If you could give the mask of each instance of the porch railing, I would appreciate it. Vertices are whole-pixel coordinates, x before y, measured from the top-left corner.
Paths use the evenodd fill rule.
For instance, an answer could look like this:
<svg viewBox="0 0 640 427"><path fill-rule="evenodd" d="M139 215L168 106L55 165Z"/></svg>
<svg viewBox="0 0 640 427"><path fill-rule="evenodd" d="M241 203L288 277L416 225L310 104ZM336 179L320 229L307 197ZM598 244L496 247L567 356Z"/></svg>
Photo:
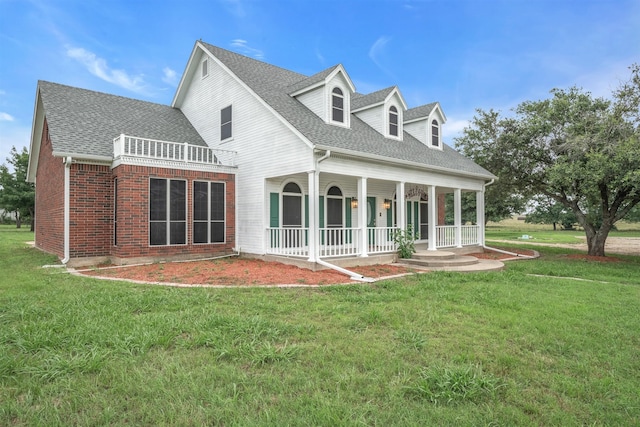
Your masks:
<svg viewBox="0 0 640 427"><path fill-rule="evenodd" d="M479 225L466 225L461 227L461 243L463 246L470 245L475 245L479 244Z"/></svg>
<svg viewBox="0 0 640 427"><path fill-rule="evenodd" d="M436 248L455 247L456 245L456 240L457 226L453 225L454 226L436 226ZM466 225L461 227L461 237L460 241L462 246L473 245L479 244L479 225Z"/></svg>
<svg viewBox="0 0 640 427"><path fill-rule="evenodd" d="M320 257L353 256L359 255L361 252L360 244L361 236L361 230L356 228L322 228L319 230L320 234Z"/></svg>
<svg viewBox="0 0 640 427"><path fill-rule="evenodd" d="M397 228L393 227L376 227L367 229L368 237L367 241L368 243L368 253L370 254L394 252L397 250L394 238Z"/></svg>
<svg viewBox="0 0 640 427"><path fill-rule="evenodd" d="M309 252L308 245L308 228L267 228L267 252L271 254L289 256L307 257Z"/></svg>
<svg viewBox="0 0 640 427"><path fill-rule="evenodd" d="M157 160L166 160L208 165L235 166L236 160L236 152L224 150L214 149L207 147L185 143L172 142L135 137L123 134L113 139L114 147L114 158L118 158L124 156Z"/></svg>

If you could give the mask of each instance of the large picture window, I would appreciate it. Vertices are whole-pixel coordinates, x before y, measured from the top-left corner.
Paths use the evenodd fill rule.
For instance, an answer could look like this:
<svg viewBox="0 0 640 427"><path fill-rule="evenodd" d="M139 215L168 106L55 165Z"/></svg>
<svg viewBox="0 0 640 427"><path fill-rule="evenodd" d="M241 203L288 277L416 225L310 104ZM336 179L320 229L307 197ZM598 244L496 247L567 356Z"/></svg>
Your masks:
<svg viewBox="0 0 640 427"><path fill-rule="evenodd" d="M150 179L149 212L150 225L149 230L149 241L150 245L173 245L186 244L186 182L181 180L175 180L152 178Z"/></svg>
<svg viewBox="0 0 640 427"><path fill-rule="evenodd" d="M194 181L193 190L193 243L225 243L225 183Z"/></svg>

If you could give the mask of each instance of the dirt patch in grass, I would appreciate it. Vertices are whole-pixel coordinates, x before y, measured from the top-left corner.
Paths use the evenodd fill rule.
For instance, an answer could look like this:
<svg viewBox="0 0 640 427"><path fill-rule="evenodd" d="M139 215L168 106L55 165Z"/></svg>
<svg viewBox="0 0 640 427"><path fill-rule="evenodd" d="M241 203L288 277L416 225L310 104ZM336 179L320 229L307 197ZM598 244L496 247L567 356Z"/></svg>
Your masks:
<svg viewBox="0 0 640 427"><path fill-rule="evenodd" d="M565 258L574 259L588 261L592 262L609 263L613 263L622 262L623 260L619 258L608 256L592 256L584 254L570 254L565 256L567 257Z"/></svg>
<svg viewBox="0 0 640 427"><path fill-rule="evenodd" d="M98 268L83 270L82 274L105 277L157 283L169 283L189 285L233 286L290 285L312 285L356 283L347 276L332 270L314 271L276 262L267 262L262 260L239 258L227 258L215 260L159 263L139 266L135 266L111 268ZM371 278L378 278L410 273L411 269L405 267L389 265L349 267L349 270Z"/></svg>
<svg viewBox="0 0 640 427"><path fill-rule="evenodd" d="M511 259L515 257L513 255L495 251L485 249L483 253L475 253L469 254L479 259L502 260ZM527 256L535 256L535 251L526 249L510 248L505 250L512 253Z"/></svg>

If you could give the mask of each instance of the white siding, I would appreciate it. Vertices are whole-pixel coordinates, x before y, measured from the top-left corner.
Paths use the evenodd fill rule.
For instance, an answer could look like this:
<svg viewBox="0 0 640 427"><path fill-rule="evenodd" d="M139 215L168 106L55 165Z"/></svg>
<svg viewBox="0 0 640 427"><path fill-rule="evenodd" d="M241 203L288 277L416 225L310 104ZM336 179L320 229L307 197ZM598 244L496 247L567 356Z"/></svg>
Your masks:
<svg viewBox="0 0 640 427"><path fill-rule="evenodd" d="M366 123L380 133L384 135L386 134L385 132L384 107L382 105L371 108L355 113L357 117L364 121Z"/></svg>
<svg viewBox="0 0 640 427"><path fill-rule="evenodd" d="M300 95L296 97L299 101L313 112L325 121L327 116L325 112L326 111L325 98L325 88L326 87L322 86L313 90Z"/></svg>
<svg viewBox="0 0 640 427"><path fill-rule="evenodd" d="M406 131L417 139L424 144L427 145L427 119L423 120L417 121L410 123L404 123L404 130Z"/></svg>
<svg viewBox="0 0 640 427"><path fill-rule="evenodd" d="M202 78L200 72L196 73L187 85L187 91L180 108L198 131L209 146L228 150L237 151L236 200L236 248L242 252L262 253L264 246L263 241L268 223L267 207L268 196L266 192L265 177L279 176L312 169L312 150L251 93L211 59L209 63L209 76ZM220 144L220 109L233 104L233 138Z"/></svg>

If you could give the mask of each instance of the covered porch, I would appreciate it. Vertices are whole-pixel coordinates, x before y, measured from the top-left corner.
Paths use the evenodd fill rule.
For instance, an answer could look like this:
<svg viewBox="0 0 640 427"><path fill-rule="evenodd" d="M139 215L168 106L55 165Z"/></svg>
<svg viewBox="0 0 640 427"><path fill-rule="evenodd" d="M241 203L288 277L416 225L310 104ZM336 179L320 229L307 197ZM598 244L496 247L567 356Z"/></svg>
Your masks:
<svg viewBox="0 0 640 427"><path fill-rule="evenodd" d="M340 174L312 172L268 179L266 185L268 190L267 211L270 226L265 229L264 254L285 257L293 257L312 262L323 259L353 258L353 265L364 262L366 257L397 253L396 234L402 232L413 232L417 245L431 251L447 248L460 249L468 247L481 247L484 242L484 196L483 187L477 190L425 182L406 182ZM462 220L463 192L475 192L476 214L474 223L465 224Z"/></svg>

